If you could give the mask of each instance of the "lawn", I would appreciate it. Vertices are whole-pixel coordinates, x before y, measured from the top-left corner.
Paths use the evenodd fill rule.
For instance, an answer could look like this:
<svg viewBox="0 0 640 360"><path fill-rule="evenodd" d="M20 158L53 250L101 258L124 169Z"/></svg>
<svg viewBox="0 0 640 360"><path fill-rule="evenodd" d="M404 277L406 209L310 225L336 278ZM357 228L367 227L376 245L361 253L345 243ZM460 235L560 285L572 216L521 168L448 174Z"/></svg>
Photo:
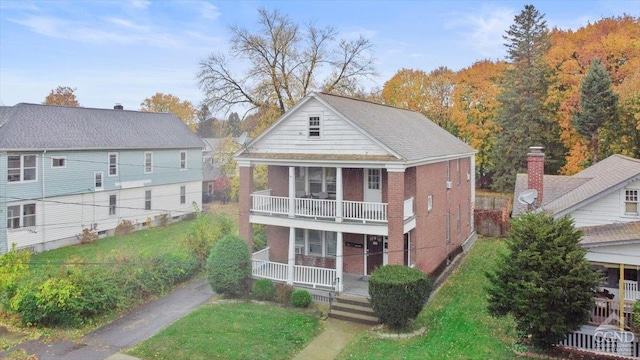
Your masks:
<svg viewBox="0 0 640 360"><path fill-rule="evenodd" d="M417 318L418 325L428 327L428 332L423 336L411 339L399 340L380 339L368 334L359 334L340 354L339 359L504 359L517 358L512 351L512 345L515 338L515 325L512 319L494 319L486 312L487 302L484 288L487 283L483 272L492 268L499 252L505 250L505 244L502 240L480 239L474 246L458 270L451 276Z"/></svg>
<svg viewBox="0 0 640 360"><path fill-rule="evenodd" d="M319 333L320 327L318 319L314 316L301 311L274 306L248 303L237 303L235 304L213 304L205 306L184 317L154 336L126 352L132 355L146 359L287 359L298 352Z"/></svg>

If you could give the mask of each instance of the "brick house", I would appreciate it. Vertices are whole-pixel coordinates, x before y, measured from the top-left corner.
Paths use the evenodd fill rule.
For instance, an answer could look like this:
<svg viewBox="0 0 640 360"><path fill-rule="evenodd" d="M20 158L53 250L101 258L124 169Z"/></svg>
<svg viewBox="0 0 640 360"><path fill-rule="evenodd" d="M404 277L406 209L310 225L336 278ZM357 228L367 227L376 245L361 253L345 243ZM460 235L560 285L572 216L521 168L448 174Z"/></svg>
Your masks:
<svg viewBox="0 0 640 360"><path fill-rule="evenodd" d="M440 272L454 256L472 243L476 236L473 225L475 154L473 149L419 113L356 99L322 93L311 93L262 133L245 145L235 156L240 170L240 236L252 245L252 224L267 225L267 248L253 255L253 275L291 283L333 287L342 292L346 273L361 276L370 274L377 267L387 264L411 266L431 274ZM253 169L254 165L266 165L268 169L268 189L257 191L253 188Z"/></svg>

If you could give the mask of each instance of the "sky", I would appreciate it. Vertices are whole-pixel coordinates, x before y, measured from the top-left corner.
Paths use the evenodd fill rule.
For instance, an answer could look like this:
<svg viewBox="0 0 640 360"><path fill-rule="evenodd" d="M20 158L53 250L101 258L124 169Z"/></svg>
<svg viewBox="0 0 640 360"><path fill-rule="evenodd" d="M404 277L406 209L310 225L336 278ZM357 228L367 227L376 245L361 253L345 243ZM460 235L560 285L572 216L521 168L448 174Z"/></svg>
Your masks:
<svg viewBox="0 0 640 360"><path fill-rule="evenodd" d="M186 1L111 0L107 1L80 0L64 1L0 0L0 105L11 106L21 102L42 103L51 90L59 86L73 87L81 107L112 108L117 102L130 110L138 110L142 101L158 92L172 94L197 106L203 99L196 77L200 61L215 53L228 53L231 25L250 30L257 29L257 8L277 9L302 25L312 22L319 27L332 26L341 38L353 39L361 35L372 42L378 76L367 81L367 88L380 87L402 68L430 71L443 65L455 71L484 59L497 60L505 57L503 35L526 4L532 3L545 17L549 28L576 29L605 17L620 16L624 14L640 17L640 0L596 1L461 1ZM239 74L242 69L242 61L237 61L234 68Z"/></svg>

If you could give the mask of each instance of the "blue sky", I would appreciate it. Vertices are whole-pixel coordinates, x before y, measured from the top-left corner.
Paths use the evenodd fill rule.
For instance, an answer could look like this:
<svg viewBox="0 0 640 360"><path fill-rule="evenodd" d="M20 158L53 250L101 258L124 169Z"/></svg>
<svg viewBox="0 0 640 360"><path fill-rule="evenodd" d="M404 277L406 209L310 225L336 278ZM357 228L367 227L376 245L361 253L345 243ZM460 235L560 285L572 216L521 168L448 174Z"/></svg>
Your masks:
<svg viewBox="0 0 640 360"><path fill-rule="evenodd" d="M279 9L301 24L313 21L318 26L333 26L341 37L349 38L363 35L372 42L379 76L366 85L380 87L401 68L421 69L428 72L440 66L446 66L454 70L465 68L482 59L502 59L505 53L502 36L528 1L197 1L153 1L141 0L119 1L26 1L0 0L0 104L9 106L20 102L41 103L50 90L60 85L75 87L81 107L111 108L115 103L122 103L126 109L139 109L141 101L157 92L170 93L197 105L203 99L195 77L200 61L215 52L226 52L230 35L229 27L235 25L249 29L256 28L256 8ZM608 1L556 1L532 2L544 15L550 28L575 29L601 18L626 14L640 17L640 0Z"/></svg>

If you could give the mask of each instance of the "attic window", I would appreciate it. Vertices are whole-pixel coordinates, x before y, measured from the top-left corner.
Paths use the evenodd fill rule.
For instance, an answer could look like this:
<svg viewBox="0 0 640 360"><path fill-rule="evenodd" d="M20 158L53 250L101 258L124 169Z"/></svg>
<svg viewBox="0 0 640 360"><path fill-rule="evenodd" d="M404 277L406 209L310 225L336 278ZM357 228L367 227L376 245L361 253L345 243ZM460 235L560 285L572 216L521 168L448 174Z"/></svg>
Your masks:
<svg viewBox="0 0 640 360"><path fill-rule="evenodd" d="M639 215L639 190L635 189L625 189L625 215Z"/></svg>
<svg viewBox="0 0 640 360"><path fill-rule="evenodd" d="M309 119L309 128L308 137L311 138L320 138L320 116L310 116Z"/></svg>

